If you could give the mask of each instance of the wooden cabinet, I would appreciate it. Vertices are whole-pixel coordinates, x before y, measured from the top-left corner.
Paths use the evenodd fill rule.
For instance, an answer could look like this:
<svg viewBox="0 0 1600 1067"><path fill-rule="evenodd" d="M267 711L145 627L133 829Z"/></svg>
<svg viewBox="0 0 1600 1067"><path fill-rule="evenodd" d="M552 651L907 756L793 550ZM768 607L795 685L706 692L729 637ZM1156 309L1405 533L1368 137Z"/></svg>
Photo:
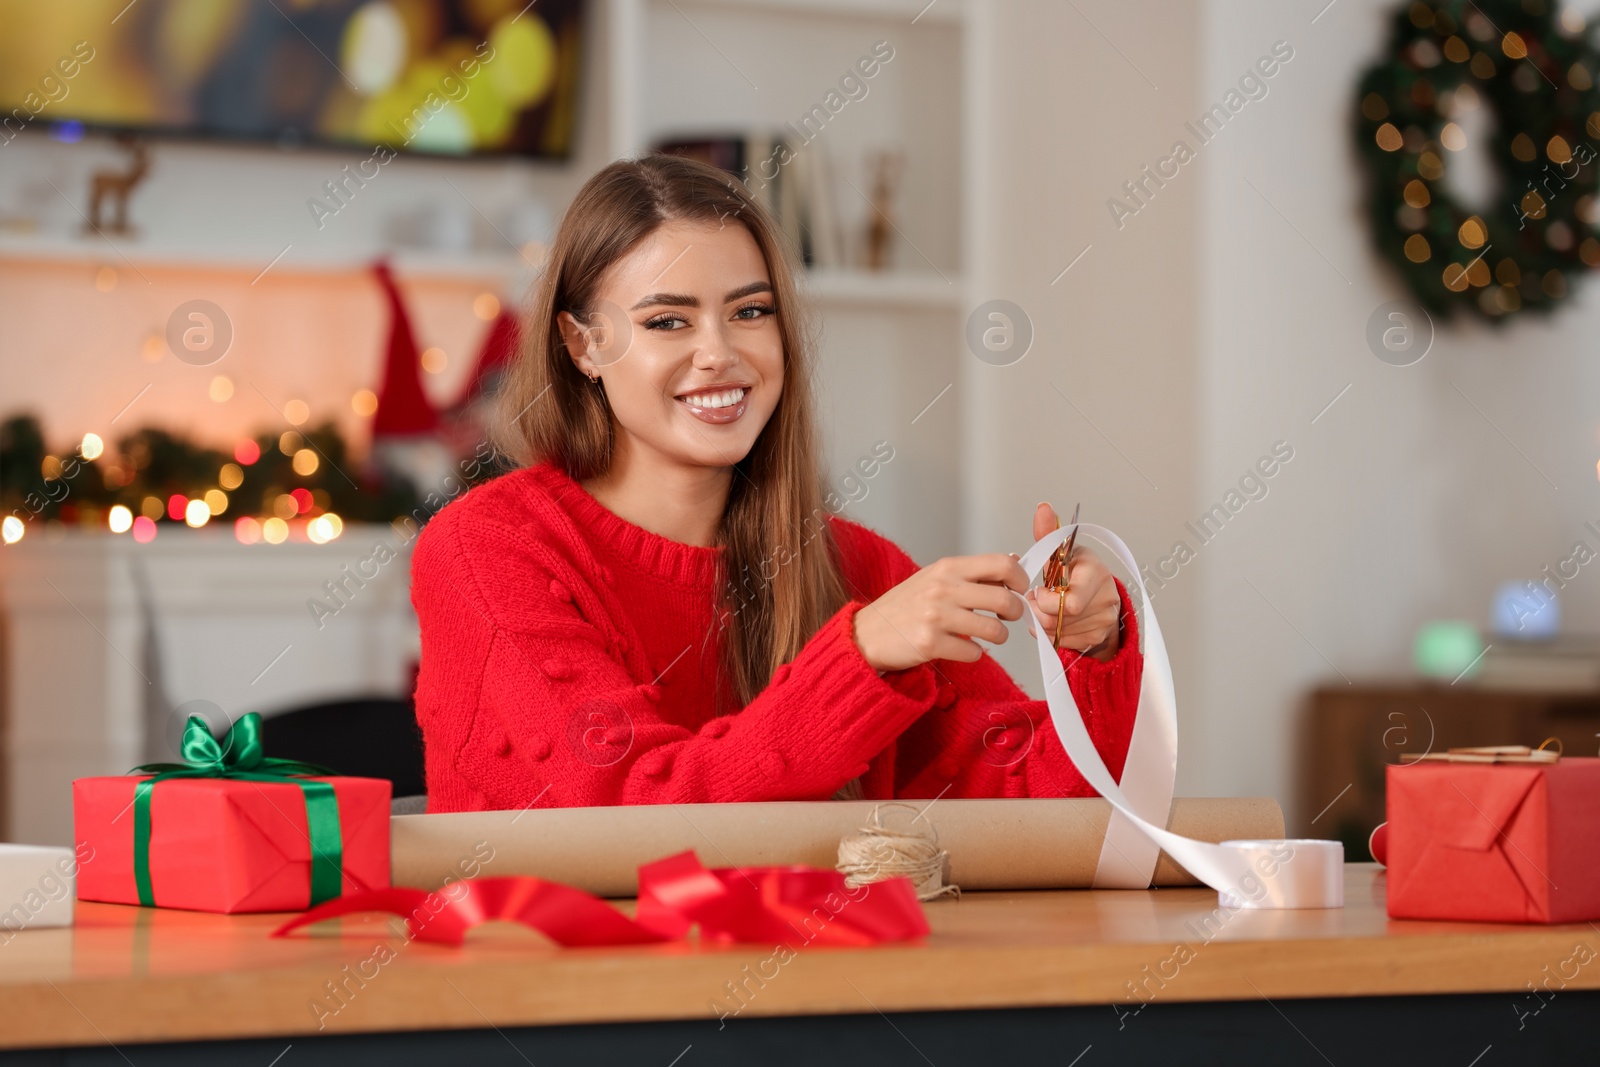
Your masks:
<svg viewBox="0 0 1600 1067"><path fill-rule="evenodd" d="M1507 744L1537 746L1548 737L1559 738L1567 755L1596 756L1600 719L1600 692L1563 693L1501 690L1439 684L1401 683L1322 687L1313 692L1300 739L1298 780L1302 789L1295 834L1343 840L1349 862L1368 860L1367 840L1372 829L1385 820L1385 765L1398 762L1403 753L1419 754L1453 747Z"/></svg>

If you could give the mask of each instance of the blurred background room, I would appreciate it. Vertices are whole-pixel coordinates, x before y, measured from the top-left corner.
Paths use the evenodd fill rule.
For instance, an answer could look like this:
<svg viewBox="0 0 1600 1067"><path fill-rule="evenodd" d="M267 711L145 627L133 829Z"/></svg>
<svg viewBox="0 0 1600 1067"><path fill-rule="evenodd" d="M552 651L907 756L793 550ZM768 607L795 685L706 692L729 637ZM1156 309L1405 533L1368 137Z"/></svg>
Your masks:
<svg viewBox="0 0 1600 1067"><path fill-rule="evenodd" d="M692 154L737 172L777 214L803 263L822 356L818 380L830 488L845 510L928 563L948 554L1025 550L1037 500L1118 531L1140 560L1172 654L1181 725L1178 794L1278 796L1296 833L1343 837L1354 860L1383 812L1382 767L1402 753L1455 744L1563 742L1569 754L1593 754L1600 699L1600 374L1596 164L1600 119L1594 0L536 0L0 0L0 839L64 845L72 839L69 782L172 756L185 716L267 715L269 746L422 791L408 702L419 648L408 596L409 546L430 515L504 464L488 438L497 375L516 350L517 317L567 199L603 163L657 149ZM1017 627L995 656L1038 696L1031 646Z"/></svg>

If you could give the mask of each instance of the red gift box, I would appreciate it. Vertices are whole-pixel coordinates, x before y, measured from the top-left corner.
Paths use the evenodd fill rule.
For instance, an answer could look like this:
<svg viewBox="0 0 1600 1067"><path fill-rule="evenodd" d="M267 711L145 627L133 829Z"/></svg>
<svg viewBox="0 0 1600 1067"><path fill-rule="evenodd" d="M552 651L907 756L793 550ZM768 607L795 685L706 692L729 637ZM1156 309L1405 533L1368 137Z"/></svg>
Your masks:
<svg viewBox="0 0 1600 1067"><path fill-rule="evenodd" d="M196 777L160 781L151 792L150 876L155 906L225 913L295 911L311 907L311 853L305 795L294 783ZM80 865L76 888L79 900L140 904L134 869L134 798L136 786L150 775L82 778L73 782L75 836L79 846L93 847L93 862ZM390 884L390 782L383 779L333 777L303 779L330 783L336 798L342 847L342 892L388 888Z"/></svg>
<svg viewBox="0 0 1600 1067"><path fill-rule="evenodd" d="M1419 763L1387 767L1387 910L1391 918L1507 922L1565 923L1600 919L1600 758L1564 758L1554 763Z"/></svg>

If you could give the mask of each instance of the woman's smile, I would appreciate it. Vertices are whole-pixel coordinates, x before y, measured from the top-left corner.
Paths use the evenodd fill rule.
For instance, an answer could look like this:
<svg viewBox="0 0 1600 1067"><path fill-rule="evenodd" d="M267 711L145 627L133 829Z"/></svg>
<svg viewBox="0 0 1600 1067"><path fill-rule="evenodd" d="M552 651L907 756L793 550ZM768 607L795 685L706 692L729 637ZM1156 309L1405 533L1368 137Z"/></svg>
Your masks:
<svg viewBox="0 0 1600 1067"><path fill-rule="evenodd" d="M742 383L719 383L676 395L675 400L697 419L710 424L725 424L735 422L745 414L748 407L749 387Z"/></svg>

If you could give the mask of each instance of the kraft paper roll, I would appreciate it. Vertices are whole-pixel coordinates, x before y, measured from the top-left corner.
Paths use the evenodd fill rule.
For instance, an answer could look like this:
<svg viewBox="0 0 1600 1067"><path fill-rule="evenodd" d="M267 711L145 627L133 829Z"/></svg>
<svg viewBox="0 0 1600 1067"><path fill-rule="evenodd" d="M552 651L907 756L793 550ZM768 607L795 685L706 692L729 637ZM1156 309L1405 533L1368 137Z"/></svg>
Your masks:
<svg viewBox="0 0 1600 1067"><path fill-rule="evenodd" d="M833 868L841 839L867 823L876 802L793 802L576 808L397 816L391 820L392 878L394 885L437 890L446 880L472 876L529 875L562 882L601 896L630 897L637 893L637 866L686 849L694 849L707 866L806 865ZM1112 809L1104 799L940 799L924 812L950 857L946 881L968 890L1085 889L1093 883ZM1167 826L1177 835L1212 843L1241 838L1282 838L1285 823L1279 805L1272 798L1175 798ZM1162 852L1154 872L1154 886L1193 886L1201 883Z"/></svg>

